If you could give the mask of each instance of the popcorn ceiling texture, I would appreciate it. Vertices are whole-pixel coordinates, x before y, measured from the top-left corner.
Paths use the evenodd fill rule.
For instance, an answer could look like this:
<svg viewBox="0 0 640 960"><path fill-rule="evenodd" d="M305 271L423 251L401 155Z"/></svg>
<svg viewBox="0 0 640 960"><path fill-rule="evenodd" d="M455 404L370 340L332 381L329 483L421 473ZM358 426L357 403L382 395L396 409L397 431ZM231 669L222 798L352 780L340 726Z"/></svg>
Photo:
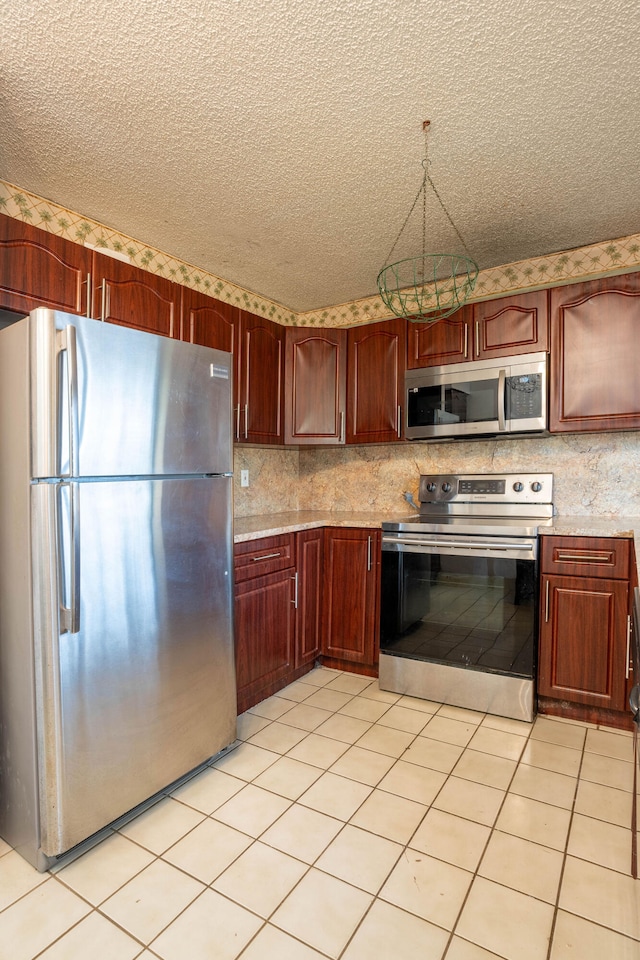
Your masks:
<svg viewBox="0 0 640 960"><path fill-rule="evenodd" d="M554 502L559 515L609 518L640 517L640 486L629 479L637 477L640 460L640 431L603 434L571 435L447 443L418 443L290 450L238 447L235 452L236 487L235 498L236 517L301 509L378 512L381 519L387 514L411 513L403 498L404 491L409 490L417 501L418 481L420 473L480 473L533 471L554 473ZM250 471L250 489L239 488L239 466Z"/></svg>
<svg viewBox="0 0 640 960"><path fill-rule="evenodd" d="M563 0L471 0L462 4L443 0L234 0L126 3L71 0L5 0L0 34L2 150L0 176L36 197L48 198L103 228L107 245L113 230L137 239L150 256L147 266L160 272L189 264L183 282L221 284L220 295L284 322L337 325L382 317L374 283L422 179L422 120L430 117L429 170L456 224L486 275L485 296L545 282L583 276L590 264L560 263L552 252L588 248L610 238L636 236L640 219L638 168L640 130L637 91L640 15L637 0ZM459 243L433 195L428 197L428 248L459 252ZM420 252L421 217L413 218L394 255L397 260ZM595 273L616 266L617 243L612 260L598 249ZM514 264L512 278L499 265Z"/></svg>

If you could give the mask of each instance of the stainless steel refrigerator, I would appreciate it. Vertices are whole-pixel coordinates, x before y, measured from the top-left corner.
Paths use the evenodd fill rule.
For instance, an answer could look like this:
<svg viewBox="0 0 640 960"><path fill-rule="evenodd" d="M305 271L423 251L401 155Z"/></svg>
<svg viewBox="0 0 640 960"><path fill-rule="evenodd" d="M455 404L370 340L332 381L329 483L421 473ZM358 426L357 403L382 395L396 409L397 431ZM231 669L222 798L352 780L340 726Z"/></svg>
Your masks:
<svg viewBox="0 0 640 960"><path fill-rule="evenodd" d="M232 612L232 521L231 354L42 308L0 332L0 835L38 869L47 869L61 855L215 755L235 739L236 707Z"/></svg>

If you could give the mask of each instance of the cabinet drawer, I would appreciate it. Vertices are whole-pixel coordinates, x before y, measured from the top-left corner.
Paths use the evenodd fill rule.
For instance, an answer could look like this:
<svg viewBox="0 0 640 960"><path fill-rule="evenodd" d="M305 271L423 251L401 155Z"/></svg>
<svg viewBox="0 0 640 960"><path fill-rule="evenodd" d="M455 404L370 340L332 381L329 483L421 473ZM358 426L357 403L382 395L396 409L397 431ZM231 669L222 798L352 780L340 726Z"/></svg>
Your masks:
<svg viewBox="0 0 640 960"><path fill-rule="evenodd" d="M277 535L277 536L242 542L234 545L234 574L236 583L282 570L295 565L295 559L294 538L292 534Z"/></svg>
<svg viewBox="0 0 640 960"><path fill-rule="evenodd" d="M542 536L541 568L543 573L604 578L627 579L629 575L630 541L623 538L607 538Z"/></svg>

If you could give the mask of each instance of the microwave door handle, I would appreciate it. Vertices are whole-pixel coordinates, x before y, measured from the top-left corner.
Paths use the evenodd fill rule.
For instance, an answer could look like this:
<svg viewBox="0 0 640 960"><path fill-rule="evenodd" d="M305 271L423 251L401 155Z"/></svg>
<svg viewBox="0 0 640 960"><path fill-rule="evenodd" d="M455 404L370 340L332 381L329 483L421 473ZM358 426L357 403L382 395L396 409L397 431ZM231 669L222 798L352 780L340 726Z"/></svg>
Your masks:
<svg viewBox="0 0 640 960"><path fill-rule="evenodd" d="M505 431L506 427L505 416L506 386L506 369L500 369L498 377L498 396L497 400L498 412L498 431Z"/></svg>

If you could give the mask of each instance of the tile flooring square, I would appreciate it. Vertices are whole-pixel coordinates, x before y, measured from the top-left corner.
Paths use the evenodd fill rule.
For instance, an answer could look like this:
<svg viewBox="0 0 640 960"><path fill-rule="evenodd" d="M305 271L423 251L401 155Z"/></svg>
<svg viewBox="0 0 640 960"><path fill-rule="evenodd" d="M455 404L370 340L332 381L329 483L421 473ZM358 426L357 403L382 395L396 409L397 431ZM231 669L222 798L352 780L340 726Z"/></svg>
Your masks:
<svg viewBox="0 0 640 960"><path fill-rule="evenodd" d="M246 712L237 718L237 728L236 735L238 740L245 741L249 740L252 736L271 722L270 719Z"/></svg>
<svg viewBox="0 0 640 960"><path fill-rule="evenodd" d="M580 773L581 779L629 792L633 791L634 773L634 766L632 762L612 758L594 753L585 752Z"/></svg>
<svg viewBox="0 0 640 960"><path fill-rule="evenodd" d="M437 714L431 719L423 730L422 735L434 739L466 747L469 742L476 731L476 726L475 724Z"/></svg>
<svg viewBox="0 0 640 960"><path fill-rule="evenodd" d="M639 953L638 942L606 928L559 909L556 921L550 960L624 960L637 960Z"/></svg>
<svg viewBox="0 0 640 960"><path fill-rule="evenodd" d="M409 733L418 734L425 726L429 719L429 715L425 715L419 711L396 704L390 707L379 720L380 726L386 726Z"/></svg>
<svg viewBox="0 0 640 960"><path fill-rule="evenodd" d="M342 671L333 670L322 666L316 666L302 678L304 682L311 685L319 688L325 686L332 681L344 675ZM289 689L291 685L284 689Z"/></svg>
<svg viewBox="0 0 640 960"><path fill-rule="evenodd" d="M305 702L309 705L330 711L337 711L352 699L352 695L336 690L330 689L328 685L314 692Z"/></svg>
<svg viewBox="0 0 640 960"><path fill-rule="evenodd" d="M581 750L584 746L587 729L584 725L569 723L559 723L553 719L539 715L535 720L531 734L531 739L540 740Z"/></svg>
<svg viewBox="0 0 640 960"><path fill-rule="evenodd" d="M404 849L401 844L376 836L348 824L332 842L315 864L318 869L373 894L377 893Z"/></svg>
<svg viewBox="0 0 640 960"><path fill-rule="evenodd" d="M554 911L551 905L483 878L477 876L473 883L456 929L457 935L507 960L547 960Z"/></svg>
<svg viewBox="0 0 640 960"><path fill-rule="evenodd" d="M331 766L348 748L350 744L312 733L291 750L288 755L292 758L325 769Z"/></svg>
<svg viewBox="0 0 640 960"><path fill-rule="evenodd" d="M247 781L251 781L279 758L279 754L248 743L241 743L238 747L215 762L212 766L215 770L221 771L234 777Z"/></svg>
<svg viewBox="0 0 640 960"><path fill-rule="evenodd" d="M481 725L477 729L469 743L471 749L498 757L515 761L519 760L527 742L526 737Z"/></svg>
<svg viewBox="0 0 640 960"><path fill-rule="evenodd" d="M321 725L326 720L333 716L332 712L308 705L303 702L295 705L287 713L283 715L280 721L283 724L289 725L311 732Z"/></svg>
<svg viewBox="0 0 640 960"><path fill-rule="evenodd" d="M273 848L257 841L236 859L234 863L223 872L212 885L213 889L264 918L268 918L284 899L309 868L306 864Z"/></svg>
<svg viewBox="0 0 640 960"><path fill-rule="evenodd" d="M17 851L11 850L2 858L0 866L0 911L33 889L47 880L47 875L37 872Z"/></svg>
<svg viewBox="0 0 640 960"><path fill-rule="evenodd" d="M490 786L505 791L511 783L517 765L515 761L502 757L476 751L470 747L466 749L453 769L453 773L457 777Z"/></svg>
<svg viewBox="0 0 640 960"><path fill-rule="evenodd" d="M281 754L285 754L294 746L306 737L308 731L278 721L274 721L254 735L248 743Z"/></svg>
<svg viewBox="0 0 640 960"><path fill-rule="evenodd" d="M462 779L451 775L447 780L434 802L434 806L439 809L491 827L495 821L504 799L504 792L492 787Z"/></svg>
<svg viewBox="0 0 640 960"><path fill-rule="evenodd" d="M575 812L622 826L629 826L631 821L632 805L632 794L628 792L602 785L580 780L578 786L575 804Z"/></svg>
<svg viewBox="0 0 640 960"><path fill-rule="evenodd" d="M336 690L353 695L357 695L361 693L373 683L378 684L375 679L350 673L340 673L328 682L327 689Z"/></svg>
<svg viewBox="0 0 640 960"><path fill-rule="evenodd" d="M516 794L568 809L573 806L578 783L576 778L520 763L510 784L509 791Z"/></svg>
<svg viewBox="0 0 640 960"><path fill-rule="evenodd" d="M262 925L262 921L255 915L212 890L206 889L151 945L152 950L164 960L210 960L234 960Z"/></svg>
<svg viewBox="0 0 640 960"><path fill-rule="evenodd" d="M56 875L59 880L94 905L98 905L151 863L155 857L151 852L119 834L115 833L67 865L56 870Z"/></svg>
<svg viewBox="0 0 640 960"><path fill-rule="evenodd" d="M293 682L276 694L282 700L300 703L304 701L314 694L317 690L319 686L306 682L306 677Z"/></svg>
<svg viewBox="0 0 640 960"><path fill-rule="evenodd" d="M380 782L378 788L424 805L429 806L438 794L446 780L446 774L400 760L395 764Z"/></svg>
<svg viewBox="0 0 640 960"><path fill-rule="evenodd" d="M445 773L450 773L460 757L463 751L462 747L424 736L417 736L409 746L402 757L405 761Z"/></svg>
<svg viewBox="0 0 640 960"><path fill-rule="evenodd" d="M491 831L489 827L431 807L410 840L412 848L472 872L476 870L487 844Z"/></svg>
<svg viewBox="0 0 640 960"><path fill-rule="evenodd" d="M172 866L157 859L101 905L101 911L135 937L147 944L169 924L205 889L203 884Z"/></svg>
<svg viewBox="0 0 640 960"><path fill-rule="evenodd" d="M339 776L330 772L326 772L298 799L300 804L341 820L347 821L362 804L371 792L371 787L353 780Z"/></svg>
<svg viewBox="0 0 640 960"><path fill-rule="evenodd" d="M397 757L401 756L414 739L414 734L375 724L357 741L360 747L390 756Z"/></svg>
<svg viewBox="0 0 640 960"><path fill-rule="evenodd" d="M225 824L213 819L206 819L185 837L164 853L163 859L200 881L208 885L251 845L253 838Z"/></svg>
<svg viewBox="0 0 640 960"><path fill-rule="evenodd" d="M564 858L561 852L521 838L494 830L478 870L478 875L551 904L555 905Z"/></svg>
<svg viewBox="0 0 640 960"><path fill-rule="evenodd" d="M272 917L273 924L332 958L338 958L372 902L372 896L342 881L312 868L301 881Z"/></svg>
<svg viewBox="0 0 640 960"><path fill-rule="evenodd" d="M611 929L625 936L640 940L640 881L603 867L567 856L562 881L559 903L559 907L568 912ZM607 896L603 897L602 890L607 890Z"/></svg>
<svg viewBox="0 0 640 960"><path fill-rule="evenodd" d="M496 823L496 829L525 839L535 841L543 837L546 846L557 850L564 851L567 839L571 815L569 810L513 794L508 794Z"/></svg>
<svg viewBox="0 0 640 960"><path fill-rule="evenodd" d="M363 696L357 696L344 705L338 712L339 715L345 715L371 722L375 722L381 718L390 708L390 703L382 702Z"/></svg>
<svg viewBox="0 0 640 960"><path fill-rule="evenodd" d="M56 880L51 877L0 913L0 944L4 948L11 947L6 960L31 960L51 943L63 934L90 912L90 906Z"/></svg>
<svg viewBox="0 0 640 960"><path fill-rule="evenodd" d="M473 876L470 872L407 847L379 894L382 899L450 931L454 926L472 880Z"/></svg>
<svg viewBox="0 0 640 960"><path fill-rule="evenodd" d="M94 911L39 956L43 960L86 960L89 956L101 960L132 960L140 955L141 945L111 922Z"/></svg>
<svg viewBox="0 0 640 960"><path fill-rule="evenodd" d="M344 826L343 822L312 809L295 804L271 827L262 835L261 840L277 849L296 857L309 864L314 862Z"/></svg>
<svg viewBox="0 0 640 960"><path fill-rule="evenodd" d="M566 775L577 776L579 772L582 755L580 750L540 740L529 739L522 754L521 761L526 764Z"/></svg>
<svg viewBox="0 0 640 960"><path fill-rule="evenodd" d="M294 707L296 701L292 698L288 700L280 696L274 695L249 708L248 713L271 720L278 719ZM310 688L309 695L314 691Z"/></svg>
<svg viewBox="0 0 640 960"><path fill-rule="evenodd" d="M332 738L350 744L352 744L359 740L365 732L371 728L371 722L342 714L332 714L316 731L319 735Z"/></svg>
<svg viewBox="0 0 640 960"><path fill-rule="evenodd" d="M585 751L621 760L633 761L633 739L631 734L624 734L620 732L610 732L599 729L588 729L585 744Z"/></svg>
<svg viewBox="0 0 640 960"><path fill-rule="evenodd" d="M443 957L449 935L442 929L420 918L381 900L376 900L365 917L343 955L341 960L375 960L389 957L395 960L439 960Z"/></svg>
<svg viewBox="0 0 640 960"><path fill-rule="evenodd" d="M370 795L351 819L351 823L373 833L391 840L406 844L427 811L426 805L376 789Z"/></svg>
<svg viewBox="0 0 640 960"><path fill-rule="evenodd" d="M173 791L172 796L177 800L206 814L210 814L244 787L246 781L230 775L217 768L209 767Z"/></svg>
<svg viewBox="0 0 640 960"><path fill-rule="evenodd" d="M321 768L284 756L277 761L255 779L254 785L278 794L291 800L295 800L311 786L322 774Z"/></svg>
<svg viewBox="0 0 640 960"><path fill-rule="evenodd" d="M629 873L631 868L632 835L630 829L598 820L575 813L572 819L567 852L571 855L623 873Z"/></svg>
<svg viewBox="0 0 640 960"><path fill-rule="evenodd" d="M270 924L265 924L243 953L241 960L326 960L326 955L322 954Z"/></svg>
<svg viewBox="0 0 640 960"><path fill-rule="evenodd" d="M454 936L451 940L446 956L446 960L503 960L495 954L481 947L457 936Z"/></svg>
<svg viewBox="0 0 640 960"><path fill-rule="evenodd" d="M204 819L204 814L169 797L161 800L120 828L120 833L154 853L158 855L186 834Z"/></svg>
<svg viewBox="0 0 640 960"><path fill-rule="evenodd" d="M364 749L356 745L347 750L330 768L331 772L372 786L376 786L395 762L395 758Z"/></svg>
<svg viewBox="0 0 640 960"><path fill-rule="evenodd" d="M214 812L213 817L233 828L256 838L262 833L287 810L290 805L289 800L253 785L249 783L246 787Z"/></svg>

